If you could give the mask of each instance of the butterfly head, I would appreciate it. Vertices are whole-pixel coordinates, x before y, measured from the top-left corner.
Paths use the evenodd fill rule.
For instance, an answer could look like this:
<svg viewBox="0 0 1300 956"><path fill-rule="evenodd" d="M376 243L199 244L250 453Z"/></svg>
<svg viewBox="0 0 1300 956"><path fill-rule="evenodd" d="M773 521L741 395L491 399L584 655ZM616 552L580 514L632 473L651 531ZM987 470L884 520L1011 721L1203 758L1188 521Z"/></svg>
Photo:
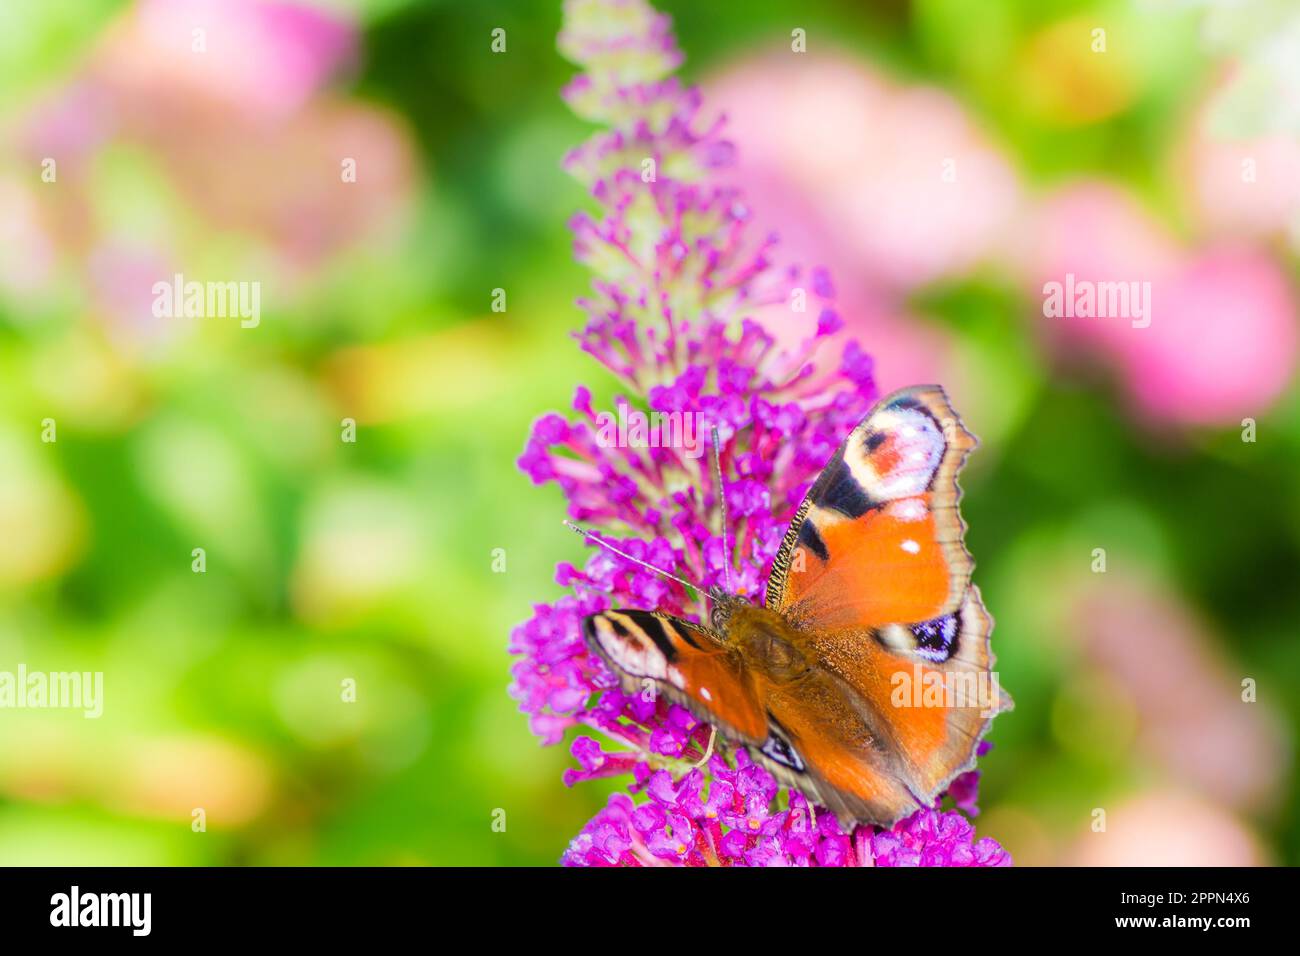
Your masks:
<svg viewBox="0 0 1300 956"><path fill-rule="evenodd" d="M715 585L708 590L708 594L711 604L710 623L714 630L720 633L725 633L736 609L752 606L747 599L739 595L731 593Z"/></svg>

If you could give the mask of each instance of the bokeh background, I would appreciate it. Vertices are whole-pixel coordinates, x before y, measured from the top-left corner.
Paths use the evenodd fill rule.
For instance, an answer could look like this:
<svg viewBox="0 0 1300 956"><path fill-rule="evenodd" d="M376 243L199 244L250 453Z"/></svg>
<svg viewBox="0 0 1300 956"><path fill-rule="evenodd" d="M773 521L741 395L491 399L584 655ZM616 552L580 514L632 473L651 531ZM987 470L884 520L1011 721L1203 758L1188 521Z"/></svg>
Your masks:
<svg viewBox="0 0 1300 956"><path fill-rule="evenodd" d="M585 200L558 163L588 132L557 97L573 70L555 52L560 3L391 0L12 0L0 5L0 670L103 670L105 713L0 710L0 864L550 864L606 797L601 784L563 787L564 748L541 749L508 694L507 634L535 601L554 599L553 564L579 557L555 487L535 488L512 465L534 416L566 405L576 382L612 388L568 338L587 279L571 261L565 221ZM1066 0L751 0L723 5L664 0L710 111L726 109L751 203L799 260L831 267L850 329L876 357L881 389L940 380L983 443L963 479L976 578L997 621L993 647L1017 710L997 722L984 770L980 834L997 837L1021 863L1298 863L1296 736L1300 720L1300 403L1295 382L1300 235L1300 8L1290 1L1101 3ZM1153 325L1043 318L1042 283L1063 276L1153 282ZM171 275L262 282L262 323L153 318L151 285ZM807 53L790 52L793 29L806 30ZM341 441L343 418L357 420L357 442ZM492 29L506 30L506 52L490 51Z"/></svg>

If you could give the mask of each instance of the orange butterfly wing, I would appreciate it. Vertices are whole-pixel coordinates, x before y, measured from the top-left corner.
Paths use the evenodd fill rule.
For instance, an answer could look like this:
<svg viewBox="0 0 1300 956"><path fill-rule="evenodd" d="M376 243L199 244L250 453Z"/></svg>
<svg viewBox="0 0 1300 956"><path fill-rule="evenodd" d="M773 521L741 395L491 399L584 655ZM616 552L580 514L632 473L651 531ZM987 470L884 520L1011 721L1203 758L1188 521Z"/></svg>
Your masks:
<svg viewBox="0 0 1300 956"><path fill-rule="evenodd" d="M824 668L809 668L793 681L778 680L758 662L747 666L743 651L710 630L666 615L649 611L621 610L592 615L583 622L588 645L620 676L625 692L637 693L648 680L669 699L679 703L741 745L785 783L798 788L845 820L864 819L891 822L919 806L905 781L907 775L894 752L874 745L888 733L870 709L860 704L852 688ZM761 609L748 608L748 613L762 615ZM845 711L857 706L860 712Z"/></svg>
<svg viewBox="0 0 1300 956"><path fill-rule="evenodd" d="M799 630L821 668L835 676L870 711L874 740L899 759L893 771L918 802L932 802L957 774L973 766L976 747L993 716L1012 705L998 685L988 640L992 622L970 581L973 562L962 541L965 526L959 514L958 471L975 442L937 385L903 390L883 400L846 441L807 494L782 544L769 583L766 602ZM811 763L818 743L811 733L802 743ZM873 780L868 788L878 792L883 785ZM871 759L859 769L869 775Z"/></svg>
<svg viewBox="0 0 1300 956"><path fill-rule="evenodd" d="M926 803L932 803L957 774L973 768L978 744L995 714L1011 708L1011 700L1000 688L989 643L992 622L981 602L977 588L971 587L960 610L947 618L952 634L949 657L939 662L918 658L911 629L898 625L887 628L884 640L852 629L820 633L809 639L822 667L841 678L876 713L886 720L891 752L898 754L902 776L911 791Z"/></svg>
<svg viewBox="0 0 1300 956"><path fill-rule="evenodd" d="M959 490L955 476L975 442L937 385L903 390L883 400L842 445L807 494L787 532L768 583L766 606L785 613L792 621L822 629L929 620L958 609L969 581L973 561L961 541L965 528L958 511Z"/></svg>
<svg viewBox="0 0 1300 956"><path fill-rule="evenodd" d="M724 645L716 635L706 628L663 614L634 609L597 614L584 619L584 632L588 645L622 678L625 690L632 693L642 690L644 680L652 681L668 698L692 711L698 718L718 726L726 735L745 743L760 744L766 739L768 730L766 714L739 652Z"/></svg>
<svg viewBox="0 0 1300 956"><path fill-rule="evenodd" d="M773 682L764 687L769 716L769 738L761 748L749 747L751 755L785 783L804 792L809 799L830 809L848 827L858 820L888 824L916 810L921 805L909 786L907 769L900 764L898 752L887 744L891 736L880 715L872 711L839 676L817 666L787 684Z"/></svg>

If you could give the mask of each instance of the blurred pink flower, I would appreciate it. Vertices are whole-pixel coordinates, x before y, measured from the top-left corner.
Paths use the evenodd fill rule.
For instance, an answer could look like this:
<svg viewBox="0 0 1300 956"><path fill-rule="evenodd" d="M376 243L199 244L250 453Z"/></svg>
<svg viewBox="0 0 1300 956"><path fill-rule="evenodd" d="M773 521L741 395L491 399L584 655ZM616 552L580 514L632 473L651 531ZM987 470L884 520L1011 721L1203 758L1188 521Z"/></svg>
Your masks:
<svg viewBox="0 0 1300 956"><path fill-rule="evenodd" d="M1194 213L1203 231L1214 235L1253 238L1265 238L1290 234L1300 246L1300 138L1281 131L1262 131L1254 135L1239 135L1219 121L1219 97L1215 94L1194 113L1180 161Z"/></svg>
<svg viewBox="0 0 1300 956"><path fill-rule="evenodd" d="M729 136L740 146L735 178L759 211L760 223L781 235L782 243L826 264L837 277L837 295L847 322L846 334L866 336L872 342L881 388L888 389L924 380L954 381L948 333L910 316L900 299L909 290L924 283L965 273L994 249L1019 200L1019 187L1013 167L983 137L954 99L937 88L901 86L847 54L796 55L778 52L742 60L705 84L709 97L728 117ZM772 330L779 338L785 331L779 323Z"/></svg>
<svg viewBox="0 0 1300 956"><path fill-rule="evenodd" d="M1083 655L1124 687L1138 714L1138 747L1167 774L1209 799L1241 811L1266 811L1274 807L1289 771L1290 742L1275 709L1263 701L1243 701L1242 682L1251 672L1221 656L1222 641L1172 592L1152 582L1106 575L1104 584L1090 574L1069 604L1063 629Z"/></svg>
<svg viewBox="0 0 1300 956"><path fill-rule="evenodd" d="M167 75L170 95L184 99L198 95L223 100L241 110L255 109L279 116L298 108L333 74L355 56L358 32L352 22L314 6L271 0L141 0L133 15L118 27L124 36L102 48L101 62L123 87L139 84L152 95L158 94L157 77Z"/></svg>
<svg viewBox="0 0 1300 956"><path fill-rule="evenodd" d="M1142 346L1122 350L1132 395L1144 409L1159 418L1203 424L1231 424L1266 411L1286 389L1295 366L1296 336L1295 300L1283 270L1268 255L1248 249L1219 248L1188 262L1169 284L1167 299L1161 290L1155 290L1156 318L1148 331L1155 333Z"/></svg>
<svg viewBox="0 0 1300 956"><path fill-rule="evenodd" d="M1013 261L1022 263L1032 281L1068 270L1081 278L1122 277L1115 273L1165 276L1177 269L1181 256L1179 246L1133 197L1104 181L1085 181L1071 185L1044 199L1026 218L1017 232L1017 242L1012 249ZM1041 288L1035 288L1034 298L1041 298Z"/></svg>
<svg viewBox="0 0 1300 956"><path fill-rule="evenodd" d="M748 191L762 190L754 205L766 208L766 194L775 191L786 198L772 218L787 240L803 249L806 240L838 248L871 283L901 290L965 273L995 248L1019 201L1019 184L1012 166L982 134L953 97L936 87L900 85L847 55L798 56L786 52L743 61L708 84L710 94L728 114L730 135L744 147L739 153L739 172Z"/></svg>
<svg viewBox="0 0 1300 956"><path fill-rule="evenodd" d="M281 269L280 294L300 277L311 278L330 255L362 241L380 241L396 233L415 183L415 159L410 137L397 117L324 88L326 83L357 55L358 30L351 20L304 5L266 0L142 0L109 26L68 81L42 102L32 104L20 129L21 147L31 162L57 161L59 189L34 188L55 245L75 262L97 307L120 328L142 335L153 325L138 312L151 284L203 256L223 230L236 234L229 247L249 261ZM155 163L165 176L155 195L167 215L142 235L134 222L113 222L95 167L103 149L117 143L143 150L148 160L133 165L146 189ZM129 260L140 266L119 274L104 266L122 254L120 234L131 234ZM185 219L192 212L203 228L194 231ZM172 210L175 195L189 208ZM147 281L143 291L126 284ZM356 176L344 178L349 162Z"/></svg>
<svg viewBox="0 0 1300 956"><path fill-rule="evenodd" d="M110 328L126 339L156 339L183 327L176 324L169 324L153 315L153 283L167 275L170 266L157 249L140 246L123 237L107 237L88 253L85 264L87 284L91 295L104 311L118 320Z"/></svg>
<svg viewBox="0 0 1300 956"><path fill-rule="evenodd" d="M0 217L0 289L17 297L23 297L34 294L52 275L54 256L53 244L42 220L39 206L24 182L19 177L0 176L0 209L4 209L4 215Z"/></svg>
<svg viewBox="0 0 1300 956"><path fill-rule="evenodd" d="M1231 813L1192 794L1175 790L1153 790L1099 807L1106 812L1106 830L1081 834L1063 864L1077 866L1174 866L1227 867L1267 865L1269 861L1256 835Z"/></svg>
<svg viewBox="0 0 1300 956"><path fill-rule="evenodd" d="M1227 425L1265 412L1286 389L1295 367L1297 335L1294 294L1284 272L1267 254L1248 247L1226 246L1186 252L1128 196L1110 185L1089 182L1074 185L1048 198L1027 222L1013 260L1023 274L1040 316L1048 282L1135 282L1150 282L1150 325L1138 328L1129 317L1041 317L1047 337L1067 352L1082 348L1110 363L1138 411L1153 421L1195 425Z"/></svg>

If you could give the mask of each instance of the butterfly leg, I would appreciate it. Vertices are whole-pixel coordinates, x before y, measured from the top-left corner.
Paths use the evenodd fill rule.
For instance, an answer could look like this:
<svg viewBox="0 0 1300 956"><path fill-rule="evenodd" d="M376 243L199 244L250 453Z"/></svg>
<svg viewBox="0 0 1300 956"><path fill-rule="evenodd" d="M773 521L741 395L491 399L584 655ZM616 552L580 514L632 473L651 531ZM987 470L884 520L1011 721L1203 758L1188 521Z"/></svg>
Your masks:
<svg viewBox="0 0 1300 956"><path fill-rule="evenodd" d="M717 731L716 725L711 725L710 731L710 735L707 747L703 755L697 762L693 764L693 768L699 768L705 765L710 759L713 754Z"/></svg>

